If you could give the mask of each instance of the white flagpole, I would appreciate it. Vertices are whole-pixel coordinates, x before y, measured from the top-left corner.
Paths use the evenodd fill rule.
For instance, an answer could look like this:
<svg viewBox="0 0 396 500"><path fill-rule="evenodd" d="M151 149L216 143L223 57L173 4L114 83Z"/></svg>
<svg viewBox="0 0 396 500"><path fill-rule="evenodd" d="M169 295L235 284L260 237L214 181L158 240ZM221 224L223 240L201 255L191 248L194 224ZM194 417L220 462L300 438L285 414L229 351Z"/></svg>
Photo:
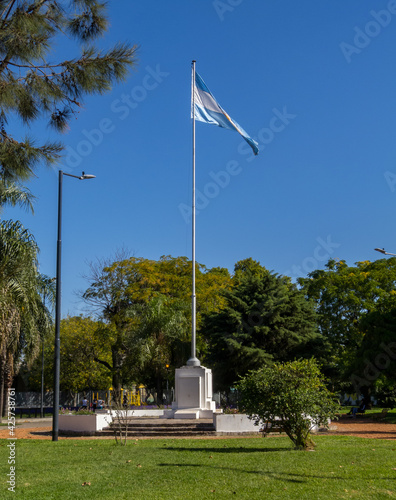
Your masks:
<svg viewBox="0 0 396 500"><path fill-rule="evenodd" d="M193 169L192 176L192 329L191 352L191 357L187 362L187 366L200 366L200 363L196 356L196 290L195 288L196 272L195 249L196 215L195 173L195 65L196 61L194 59L192 62L192 119L193 117L192 126L193 130L192 145L192 171Z"/></svg>

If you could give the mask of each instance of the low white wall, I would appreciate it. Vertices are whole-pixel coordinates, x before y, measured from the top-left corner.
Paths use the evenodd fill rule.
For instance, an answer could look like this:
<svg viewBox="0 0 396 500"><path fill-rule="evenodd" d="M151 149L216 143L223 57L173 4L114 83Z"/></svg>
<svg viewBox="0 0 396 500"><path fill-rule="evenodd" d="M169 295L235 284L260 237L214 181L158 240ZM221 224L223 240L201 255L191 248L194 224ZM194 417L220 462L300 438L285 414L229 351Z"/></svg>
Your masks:
<svg viewBox="0 0 396 500"><path fill-rule="evenodd" d="M112 417L108 414L77 415L69 414L64 415L59 415L59 430L62 431L78 432L87 433L94 433L101 430L109 425L112 419Z"/></svg>
<svg viewBox="0 0 396 500"><path fill-rule="evenodd" d="M89 415L81 415L69 414L59 415L59 430L69 432L77 432L91 434L101 430L106 427L108 427L115 417L117 412L114 410L110 410L105 413L97 413ZM127 416L142 417L163 417L165 412L170 410L158 409L142 409L140 410L126 410L127 415ZM125 410L121 410L123 415L125 414Z"/></svg>
<svg viewBox="0 0 396 500"><path fill-rule="evenodd" d="M137 409L135 410L126 410L127 414L128 417L161 417L164 415L165 409ZM110 410L110 414L114 417L116 414L116 410ZM119 410L123 413L121 414L124 415L125 411L125 410Z"/></svg>
<svg viewBox="0 0 396 500"><path fill-rule="evenodd" d="M213 414L213 422L217 433L218 432L232 433L255 432L259 432L260 426L255 425L253 420L249 419L247 414Z"/></svg>
<svg viewBox="0 0 396 500"><path fill-rule="evenodd" d="M253 420L249 419L247 414L213 414L213 421L216 431L219 432L229 433L258 432L265 426L263 425L255 425ZM317 425L313 425L310 432L318 432L319 429ZM309 416L308 418L312 423L312 419ZM330 423L330 420L327 422Z"/></svg>

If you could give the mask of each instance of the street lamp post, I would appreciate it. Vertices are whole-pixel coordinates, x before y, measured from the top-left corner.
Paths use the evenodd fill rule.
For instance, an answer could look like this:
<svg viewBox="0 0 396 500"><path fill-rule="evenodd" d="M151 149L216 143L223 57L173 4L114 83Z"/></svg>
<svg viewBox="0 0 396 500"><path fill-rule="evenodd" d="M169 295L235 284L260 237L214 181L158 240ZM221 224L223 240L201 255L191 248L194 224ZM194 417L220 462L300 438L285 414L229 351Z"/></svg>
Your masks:
<svg viewBox="0 0 396 500"><path fill-rule="evenodd" d="M40 411L40 417L43 418L44 416L44 407L43 409L44 401L44 339L42 339L42 360L41 379L41 392Z"/></svg>
<svg viewBox="0 0 396 500"><path fill-rule="evenodd" d="M61 234L62 212L62 193L63 175L83 180L95 178L95 176L86 174L83 171L81 176L78 176L66 173L61 170L59 172L58 197L58 227L57 250L56 279L56 294L55 319L54 370L54 385L53 408L53 418L52 441L58 441L59 427L59 396L60 374L60 332L61 310Z"/></svg>
<svg viewBox="0 0 396 500"><path fill-rule="evenodd" d="M376 248L374 250L379 252L385 255L396 256L396 254L387 252L384 249Z"/></svg>

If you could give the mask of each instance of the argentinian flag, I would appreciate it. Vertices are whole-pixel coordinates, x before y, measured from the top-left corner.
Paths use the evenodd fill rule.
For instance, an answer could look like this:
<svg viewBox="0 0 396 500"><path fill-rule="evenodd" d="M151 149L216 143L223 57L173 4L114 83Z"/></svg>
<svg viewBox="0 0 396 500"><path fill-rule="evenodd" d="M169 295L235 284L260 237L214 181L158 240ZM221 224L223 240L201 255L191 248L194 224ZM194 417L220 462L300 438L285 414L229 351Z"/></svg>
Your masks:
<svg viewBox="0 0 396 500"><path fill-rule="evenodd" d="M236 131L244 138L251 147L255 155L259 154L258 143L251 138L244 129L237 124L221 107L217 102L201 77L195 71L194 100L194 111L193 109L195 119L199 121L220 126L220 127Z"/></svg>

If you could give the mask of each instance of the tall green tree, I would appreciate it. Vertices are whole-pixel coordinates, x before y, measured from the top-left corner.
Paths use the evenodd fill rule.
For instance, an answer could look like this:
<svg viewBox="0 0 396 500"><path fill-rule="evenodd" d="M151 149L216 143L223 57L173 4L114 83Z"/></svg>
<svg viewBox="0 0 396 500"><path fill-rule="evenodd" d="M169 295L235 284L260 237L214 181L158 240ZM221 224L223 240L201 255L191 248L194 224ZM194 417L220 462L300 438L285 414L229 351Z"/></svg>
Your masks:
<svg viewBox="0 0 396 500"><path fill-rule="evenodd" d="M19 119L24 125L29 126L40 117L46 119L51 127L58 131L65 131L72 116L81 108L83 96L91 94L100 94L110 89L112 83L125 79L129 67L134 64L136 48L120 43L106 51L100 51L93 46L94 40L104 34L108 27L105 2L98 0L71 0L67 3L55 0L0 0L0 202L1 198L1 182L5 188L11 183L20 183L30 178L39 163L51 164L57 160L62 150L60 142L47 142L39 145L30 136L20 137L12 132L13 118ZM55 45L65 41L70 45L70 53L74 51L76 55L62 61L57 56ZM72 47L70 38L76 40L76 50Z"/></svg>
<svg viewBox="0 0 396 500"><path fill-rule="evenodd" d="M354 392L367 395L374 390L376 394L378 390L382 393L387 391L390 393L396 389L396 308L385 311L378 310L365 314L360 322L360 328L363 335L362 341L356 352L356 356L352 359L348 368L347 374L353 386Z"/></svg>
<svg viewBox="0 0 396 500"><path fill-rule="evenodd" d="M300 356L311 355L314 342L318 340L315 312L313 306L287 277L279 276L271 272L252 259L246 259L236 264L231 288L223 291L222 296L226 302L224 307L219 311L206 315L202 329L209 344L209 353L206 363L213 368L215 387L226 391L242 376L251 370L276 361L288 361Z"/></svg>
<svg viewBox="0 0 396 500"><path fill-rule="evenodd" d="M110 343L102 331L104 326L100 321L96 321L88 317L77 316L64 318L61 322L60 333L62 338L60 355L61 359L60 386L61 390L69 393L70 398L74 398L77 405L76 397L79 392L91 390L108 390L111 385L111 374L106 365L94 361L94 357L99 356L103 362L111 363ZM53 336L45 338L45 390L52 390L53 386L54 347ZM31 390L39 390L41 385L41 359L37 358L29 372L28 384Z"/></svg>
<svg viewBox="0 0 396 500"><path fill-rule="evenodd" d="M113 262L101 262L91 265L89 278L90 286L82 296L106 323L109 330L108 336L111 340L113 384L116 397L118 397L126 373L130 373L133 366L131 352L135 353L135 366L144 364L144 359L140 357L144 344L149 350L149 358L158 360L154 363L161 363L162 355L157 353L167 351L172 334L171 322L183 312L183 318L180 322L178 333L177 353L185 352L184 347L190 343L191 304L191 281L192 263L185 257L164 256L157 261L135 257L127 258L123 253ZM219 292L230 285L230 278L227 270L218 268L208 269L198 263L196 268L197 312L197 323L199 327L203 313L220 309L224 303L224 299ZM197 347L201 354L205 353L206 345L198 330ZM180 365L187 361L180 355L173 361ZM180 334L181 326L184 330L184 335ZM162 340L165 331L167 338Z"/></svg>
<svg viewBox="0 0 396 500"><path fill-rule="evenodd" d="M35 357L39 345L40 329L44 322L47 312L42 306L39 276L37 268L37 256L38 248L32 235L19 222L7 221L0 221L0 389L1 393L0 405L7 401L7 390L11 387L17 360L22 353L27 361Z"/></svg>
<svg viewBox="0 0 396 500"><path fill-rule="evenodd" d="M137 323L135 327L135 334L132 338L139 339L141 352L140 358L143 362L141 368L136 374L136 381L156 390L158 403L163 403L163 397L166 381L170 375L173 381L174 368L184 364L190 351L190 342L189 325L187 318L186 304L181 301L172 302L164 296L153 298L148 304L137 306L133 311L137 318Z"/></svg>
<svg viewBox="0 0 396 500"><path fill-rule="evenodd" d="M353 389L351 382L351 371L355 365L355 359L359 363L361 359L358 353L369 330L375 335L375 329L362 323L365 317L375 312L382 314L390 311L396 307L396 258L378 260L373 262L367 261L357 262L355 266L348 266L345 261L329 260L324 270L316 270L309 274L307 278L301 278L299 282L303 292L307 297L315 301L318 315L318 323L319 329L326 342L327 352L323 352L323 368L326 375L331 377L334 387L349 389Z"/></svg>
<svg viewBox="0 0 396 500"><path fill-rule="evenodd" d="M191 290L192 262L186 257L162 256L158 261L137 257L127 257L125 253L115 257L115 261L101 261L91 264L90 274L86 277L90 284L87 290L83 293L83 297L93 309L101 312L107 318L117 319L129 306L139 304L146 304L155 297L165 296L171 301L184 301L191 302ZM196 263L197 323L199 327L202 315L214 310L221 309L225 302L219 291L230 287L230 277L227 269L221 268L207 269L204 265Z"/></svg>

